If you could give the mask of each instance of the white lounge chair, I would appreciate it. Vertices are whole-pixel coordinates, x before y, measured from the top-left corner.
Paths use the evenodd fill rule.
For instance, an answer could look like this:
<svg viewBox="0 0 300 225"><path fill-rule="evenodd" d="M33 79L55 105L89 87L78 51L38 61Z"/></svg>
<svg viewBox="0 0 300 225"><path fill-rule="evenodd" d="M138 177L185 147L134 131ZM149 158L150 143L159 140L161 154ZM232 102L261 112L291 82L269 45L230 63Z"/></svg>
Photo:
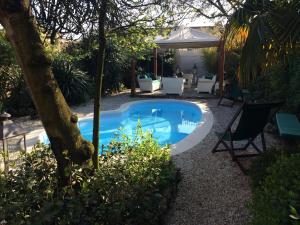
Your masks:
<svg viewBox="0 0 300 225"><path fill-rule="evenodd" d="M198 80L197 87L197 91L198 93L203 92L207 92L211 94L212 93L212 89L216 81L216 76L214 75L212 79L200 78Z"/></svg>
<svg viewBox="0 0 300 225"><path fill-rule="evenodd" d="M184 78L168 77L162 77L163 92L166 94L175 94L182 95L184 88Z"/></svg>
<svg viewBox="0 0 300 225"><path fill-rule="evenodd" d="M143 92L152 92L156 90L160 89L161 85L161 77L157 77L157 80L152 80L152 78L141 78L139 75L138 77L138 81L140 89Z"/></svg>

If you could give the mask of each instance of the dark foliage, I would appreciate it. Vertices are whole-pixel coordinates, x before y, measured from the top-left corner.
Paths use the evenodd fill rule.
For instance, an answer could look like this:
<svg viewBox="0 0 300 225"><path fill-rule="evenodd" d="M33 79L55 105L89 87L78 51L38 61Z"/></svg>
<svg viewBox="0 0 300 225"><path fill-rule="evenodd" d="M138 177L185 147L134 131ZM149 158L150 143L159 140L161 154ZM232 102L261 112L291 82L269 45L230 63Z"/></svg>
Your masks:
<svg viewBox="0 0 300 225"><path fill-rule="evenodd" d="M14 116L19 116L32 115L32 116L36 114L34 105L30 95L29 91L22 75L21 70L18 65L12 65L8 66L0 66L0 102L3 102L3 109Z"/></svg>
<svg viewBox="0 0 300 225"><path fill-rule="evenodd" d="M88 76L82 71L76 68L71 64L67 61L58 60L54 60L52 64L52 70L55 78L67 102L71 104L79 104L83 102L87 99L89 98L90 86L90 82Z"/></svg>
<svg viewBox="0 0 300 225"><path fill-rule="evenodd" d="M252 214L252 220L251 224L256 225L262 225L266 224L271 225L299 225L299 221L297 209L300 210L300 149L294 145L294 147L291 146L285 149L271 149L267 152L255 160L251 168L251 174L253 195L252 200L249 206Z"/></svg>
<svg viewBox="0 0 300 225"><path fill-rule="evenodd" d="M240 56L240 50L236 49L232 49L225 52L225 57L224 72L225 72L224 76L225 80L230 80L237 76L239 64ZM213 74L217 74L218 70L218 54L217 49L213 48L209 48L211 49L205 49L203 50L204 64L208 73Z"/></svg>
<svg viewBox="0 0 300 225"><path fill-rule="evenodd" d="M251 92L255 99L263 101L277 101L281 100L285 102L285 110L287 110L296 113L300 113L297 112L300 105L300 57L291 57L294 59L290 59L288 66L281 63L273 66L267 71L265 75L257 77L256 81L252 82L249 88Z"/></svg>
<svg viewBox="0 0 300 225"><path fill-rule="evenodd" d="M104 94L108 94L120 91L125 88L124 84L130 87L130 62L131 58L125 53L115 45L111 42L108 42L106 48L106 54L104 66L104 72L102 92ZM93 37L89 37L88 39L84 39L78 43L74 43L67 48L66 52L71 58L73 64L81 70L86 72L92 81L97 73L96 57L97 59L97 45Z"/></svg>
<svg viewBox="0 0 300 225"><path fill-rule="evenodd" d="M112 142L110 149L119 149L118 153L108 154L99 159L99 169L93 172L88 168L80 168L76 166L71 166L70 170L72 174L72 185L64 188L58 188L55 159L49 147L39 145L33 152L23 157L21 166L5 175L0 173L0 221L4 221L8 224L30 224L49 225L58 224L86 225L90 224L109 225L123 224L132 225L144 225L160 224L176 189L177 173L170 159L170 152L166 149L161 149L148 133L143 133L139 128L137 139L131 141L126 137L122 135L122 142Z"/></svg>

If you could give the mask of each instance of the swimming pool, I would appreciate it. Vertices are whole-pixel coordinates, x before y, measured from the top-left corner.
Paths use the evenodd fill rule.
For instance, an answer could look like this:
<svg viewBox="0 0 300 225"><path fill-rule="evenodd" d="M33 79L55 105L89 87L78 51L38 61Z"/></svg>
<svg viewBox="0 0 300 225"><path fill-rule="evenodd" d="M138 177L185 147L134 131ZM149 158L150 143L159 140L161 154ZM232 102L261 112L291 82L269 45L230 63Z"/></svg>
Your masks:
<svg viewBox="0 0 300 225"><path fill-rule="evenodd" d="M122 132L130 136L134 135L139 120L143 130L152 132L153 136L158 142L161 145L171 144L174 148L176 144L183 142L184 146L180 146L183 148L190 147L192 143L184 143L183 141L198 128L202 127L200 135L198 130L198 136L196 136L196 141L201 139L203 132L206 133L211 127L203 126L213 119L207 120L207 115L208 111L196 104L184 101L176 100L144 100L140 101L132 102L123 105L117 110L107 111L101 112L100 135L100 146L109 144L116 136L116 133L120 133L119 128L122 128ZM93 117L81 119L78 123L81 133L85 139L92 141L93 123ZM43 138L45 143L47 138ZM185 149L179 149L180 152Z"/></svg>

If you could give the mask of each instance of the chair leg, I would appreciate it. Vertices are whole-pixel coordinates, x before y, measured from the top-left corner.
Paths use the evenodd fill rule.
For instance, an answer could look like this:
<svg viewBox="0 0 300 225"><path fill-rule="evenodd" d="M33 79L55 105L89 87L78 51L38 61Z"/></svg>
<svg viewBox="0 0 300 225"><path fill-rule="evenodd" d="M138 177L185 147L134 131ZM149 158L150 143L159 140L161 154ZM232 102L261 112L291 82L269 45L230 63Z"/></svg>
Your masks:
<svg viewBox="0 0 300 225"><path fill-rule="evenodd" d="M257 147L252 141L251 144L255 149L258 153L262 153L262 150Z"/></svg>
<svg viewBox="0 0 300 225"><path fill-rule="evenodd" d="M223 142L222 139L219 139L219 140L212 150L212 154L213 153L217 152L217 149L219 145Z"/></svg>
<svg viewBox="0 0 300 225"><path fill-rule="evenodd" d="M236 161L236 159L234 151L234 144L231 138L230 143L230 148L229 152L231 156L233 161Z"/></svg>
<svg viewBox="0 0 300 225"><path fill-rule="evenodd" d="M249 170L246 169L239 160L236 160L236 162L238 166L244 175L249 175Z"/></svg>
<svg viewBox="0 0 300 225"><path fill-rule="evenodd" d="M212 154L213 153L225 151L230 151L230 148L224 140L223 142L223 138L224 136L220 138L219 139L217 143L212 150ZM225 149L218 149L218 148L221 143L225 146Z"/></svg>
<svg viewBox="0 0 300 225"><path fill-rule="evenodd" d="M263 150L264 153L266 150L266 144L264 134L264 132L262 132L261 134L261 138Z"/></svg>
<svg viewBox="0 0 300 225"><path fill-rule="evenodd" d="M221 96L219 100L217 105L219 106L219 104L220 106L223 99L223 96Z"/></svg>
<svg viewBox="0 0 300 225"><path fill-rule="evenodd" d="M247 149L253 140L249 139L247 143L243 148L245 151Z"/></svg>
<svg viewBox="0 0 300 225"><path fill-rule="evenodd" d="M264 135L263 131L261 134L262 148L263 149L258 148L256 144L255 145L253 141L256 139L249 139L248 143L246 144L244 148L246 149L249 145L252 145L258 153L262 153L266 151L266 145Z"/></svg>
<svg viewBox="0 0 300 225"><path fill-rule="evenodd" d="M227 152L228 151L230 150L230 148L225 141L222 141L222 143L225 147Z"/></svg>

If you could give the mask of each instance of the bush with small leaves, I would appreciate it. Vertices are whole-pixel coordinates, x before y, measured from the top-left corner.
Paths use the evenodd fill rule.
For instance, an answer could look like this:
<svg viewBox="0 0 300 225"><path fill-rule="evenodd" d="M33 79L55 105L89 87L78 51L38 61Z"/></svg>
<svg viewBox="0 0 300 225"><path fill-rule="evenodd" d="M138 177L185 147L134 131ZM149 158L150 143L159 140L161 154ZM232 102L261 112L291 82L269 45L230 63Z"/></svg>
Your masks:
<svg viewBox="0 0 300 225"><path fill-rule="evenodd" d="M70 169L71 173L72 185L62 188L58 187L55 159L49 147L40 145L31 153L23 157L23 164L6 175L2 174L0 178L0 221L6 221L6 224L32 224L47 225L58 224L86 225L90 224L109 225L121 224L123 225L160 224L163 216L168 208L169 203L175 193L178 173L171 161L168 148L161 148L149 133L144 133L138 128L136 137L132 138L123 135L118 141L113 141L109 147L115 153L108 153L100 157L98 170L93 171L89 168L85 168L72 165Z"/></svg>
<svg viewBox="0 0 300 225"><path fill-rule="evenodd" d="M275 161L267 168L263 177L258 186L254 188L252 201L250 205L250 209L252 213L252 225L299 225L300 220L293 219L292 214L291 207L298 209L300 208L300 153L288 155L281 155L276 158L276 160L272 159L271 161Z"/></svg>
<svg viewBox="0 0 300 225"><path fill-rule="evenodd" d="M34 105L30 94L22 74L21 69L18 65L11 65L9 66L0 66L0 101L2 101L4 109L14 116L34 115L36 114Z"/></svg>

